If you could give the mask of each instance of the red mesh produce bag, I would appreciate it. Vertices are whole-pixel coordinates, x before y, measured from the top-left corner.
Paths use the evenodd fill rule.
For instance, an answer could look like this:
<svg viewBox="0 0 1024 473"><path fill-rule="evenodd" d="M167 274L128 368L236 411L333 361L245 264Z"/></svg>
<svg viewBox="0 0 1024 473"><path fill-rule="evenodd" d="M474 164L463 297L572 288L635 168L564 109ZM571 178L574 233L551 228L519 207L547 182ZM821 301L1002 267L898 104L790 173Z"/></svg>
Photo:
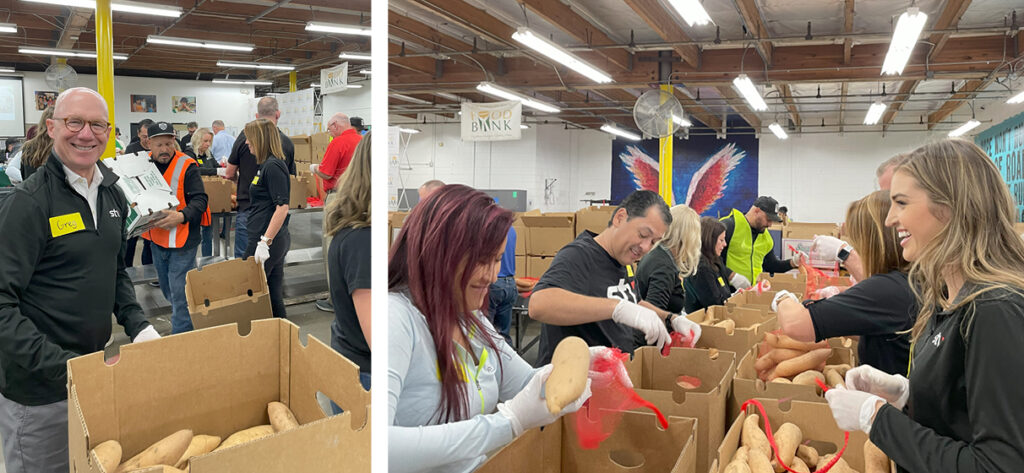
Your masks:
<svg viewBox="0 0 1024 473"><path fill-rule="evenodd" d="M617 427L621 419L622 412L642 407L651 409L655 413L662 428L668 429L667 419L653 404L639 396L633 388L624 365L629 356L615 348L608 348L600 355L594 357L591 362L591 397L576 414L576 429L581 449L596 449L602 441L608 438Z"/></svg>

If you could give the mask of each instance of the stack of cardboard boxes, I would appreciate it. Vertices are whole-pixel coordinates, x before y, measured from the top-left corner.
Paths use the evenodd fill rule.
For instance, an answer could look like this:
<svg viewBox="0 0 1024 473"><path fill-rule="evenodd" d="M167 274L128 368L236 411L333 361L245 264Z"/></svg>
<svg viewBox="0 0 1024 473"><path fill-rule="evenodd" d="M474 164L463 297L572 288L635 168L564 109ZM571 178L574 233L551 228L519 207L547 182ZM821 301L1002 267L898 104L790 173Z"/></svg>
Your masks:
<svg viewBox="0 0 1024 473"><path fill-rule="evenodd" d="M527 229L528 237L526 243L526 276L538 278L547 270L558 251L575 238L575 214L562 212L547 213L541 214L535 210L521 215L520 218Z"/></svg>

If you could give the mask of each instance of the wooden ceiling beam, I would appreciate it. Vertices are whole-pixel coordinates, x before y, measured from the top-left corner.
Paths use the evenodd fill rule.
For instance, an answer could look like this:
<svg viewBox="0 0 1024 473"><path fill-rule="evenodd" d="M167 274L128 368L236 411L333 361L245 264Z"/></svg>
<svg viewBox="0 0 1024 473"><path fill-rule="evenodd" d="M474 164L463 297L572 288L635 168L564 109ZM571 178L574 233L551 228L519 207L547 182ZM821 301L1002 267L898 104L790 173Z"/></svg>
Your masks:
<svg viewBox="0 0 1024 473"><path fill-rule="evenodd" d="M931 130L937 124L950 115L966 101L972 97L976 91L983 90L991 83L993 79L983 79L979 80L972 80L968 81L947 101L936 111L928 115L928 129Z"/></svg>
<svg viewBox="0 0 1024 473"><path fill-rule="evenodd" d="M581 43L595 45L604 45L615 44L615 41L568 6L558 1L546 0L517 0L532 12L543 18L549 23L559 28ZM598 55L621 70L629 70L632 66L630 54L626 49L601 48L596 50Z"/></svg>
<svg viewBox="0 0 1024 473"><path fill-rule="evenodd" d="M844 26L843 31L848 34L853 32L853 27L855 11L854 6L855 0L845 0L844 9ZM851 59L853 42L851 38L846 38L843 42L843 59L842 64L846 65L850 63Z"/></svg>
<svg viewBox="0 0 1024 473"><path fill-rule="evenodd" d="M722 97L729 100L729 106L753 128L758 132L761 128L761 121L757 114L753 111L743 102L743 98L730 86L720 86L715 88Z"/></svg>
<svg viewBox="0 0 1024 473"><path fill-rule="evenodd" d="M908 99L920 82L919 80L910 80L908 81L903 81L898 92L893 99L893 103L889 106L882 119L883 130L887 128L893 121L904 105L906 100Z"/></svg>
<svg viewBox="0 0 1024 473"><path fill-rule="evenodd" d="M666 11L658 0L623 0L629 6L665 41L690 41L689 37L675 20L673 15ZM697 67L700 63L700 52L696 45L682 45L672 48L685 63L692 67Z"/></svg>
<svg viewBox="0 0 1024 473"><path fill-rule="evenodd" d="M485 11L461 0L411 0L412 4L456 24L493 43L505 46L514 46L514 41L510 38L516 29L508 25Z"/></svg>
<svg viewBox="0 0 1024 473"><path fill-rule="evenodd" d="M692 98L691 98L677 89L674 89L674 94L683 106L689 116L699 121L710 128L717 130L721 129L722 125L722 119L709 111L703 105L698 103Z"/></svg>
<svg viewBox="0 0 1024 473"><path fill-rule="evenodd" d="M473 52L473 45L442 33L436 29L419 21L392 11L388 14L389 28L389 35L437 51L442 54L446 52ZM451 57L456 61L463 61L469 64L479 63L484 69L491 71L497 71L499 67L497 58L487 54L476 54L472 56L472 61L463 55L455 55Z"/></svg>
<svg viewBox="0 0 1024 473"><path fill-rule="evenodd" d="M957 27L959 21L966 10L971 5L971 0L947 0L946 5L933 26L933 29L943 30ZM939 56L949 40L949 34L943 33L939 33L930 35L929 42L934 44L929 54L929 60L933 61Z"/></svg>
<svg viewBox="0 0 1024 473"><path fill-rule="evenodd" d="M398 67L424 75L434 77L436 70L436 64L433 58L426 57L411 57L409 58L391 57L388 62ZM401 50L401 46L390 42L388 43L389 55L393 56L399 54Z"/></svg>
<svg viewBox="0 0 1024 473"><path fill-rule="evenodd" d="M755 2L755 0L734 0L736 6L740 14L749 34L758 39L755 43L756 48L763 61L771 67L773 63L773 59L772 55L773 45L767 38L770 36Z"/></svg>
<svg viewBox="0 0 1024 473"><path fill-rule="evenodd" d="M788 84L779 84L780 95L786 107L790 114L792 120L796 127L801 127L802 123L798 108L793 98L791 89Z"/></svg>

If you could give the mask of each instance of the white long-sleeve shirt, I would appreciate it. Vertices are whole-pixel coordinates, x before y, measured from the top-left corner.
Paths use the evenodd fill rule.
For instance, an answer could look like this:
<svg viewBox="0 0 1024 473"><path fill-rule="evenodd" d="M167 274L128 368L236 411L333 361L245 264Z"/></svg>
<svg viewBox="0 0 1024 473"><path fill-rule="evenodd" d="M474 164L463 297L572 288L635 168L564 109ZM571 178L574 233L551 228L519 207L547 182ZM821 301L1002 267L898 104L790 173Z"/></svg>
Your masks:
<svg viewBox="0 0 1024 473"><path fill-rule="evenodd" d="M496 410L497 404L512 398L530 381L535 371L499 336L495 337L499 353L482 357L486 345L477 337L468 337L471 348L481 362L478 367L469 354L460 349L460 357L469 372L470 384L467 389L467 404L472 417L463 421L440 424L436 420L441 398L441 391L435 346L424 316L413 304L406 293L391 292L389 296L388 316L389 326L388 392L389 406L389 471L393 473L420 472L471 472L481 465L489 454L512 441L514 437L511 422ZM482 321L489 331L496 333L490 323L481 316Z"/></svg>

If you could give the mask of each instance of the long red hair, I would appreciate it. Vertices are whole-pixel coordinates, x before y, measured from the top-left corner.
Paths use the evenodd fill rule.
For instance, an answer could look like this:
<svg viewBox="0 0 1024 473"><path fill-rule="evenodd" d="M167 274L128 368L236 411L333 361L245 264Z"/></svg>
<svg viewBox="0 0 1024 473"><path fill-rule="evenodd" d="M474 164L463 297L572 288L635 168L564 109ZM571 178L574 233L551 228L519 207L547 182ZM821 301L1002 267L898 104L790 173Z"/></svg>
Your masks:
<svg viewBox="0 0 1024 473"><path fill-rule="evenodd" d="M471 312L478 307L464 308L459 295L465 293L474 269L479 265L488 263L501 248L514 219L513 213L498 206L491 197L484 193L464 185L447 185L435 191L415 206L407 218L391 248L389 258L389 292L409 291L413 304L424 314L435 345L442 390L436 418L441 424L470 418L467 402L467 385L462 376L452 335L456 326L465 333L475 334L496 354L496 334L486 328Z"/></svg>

